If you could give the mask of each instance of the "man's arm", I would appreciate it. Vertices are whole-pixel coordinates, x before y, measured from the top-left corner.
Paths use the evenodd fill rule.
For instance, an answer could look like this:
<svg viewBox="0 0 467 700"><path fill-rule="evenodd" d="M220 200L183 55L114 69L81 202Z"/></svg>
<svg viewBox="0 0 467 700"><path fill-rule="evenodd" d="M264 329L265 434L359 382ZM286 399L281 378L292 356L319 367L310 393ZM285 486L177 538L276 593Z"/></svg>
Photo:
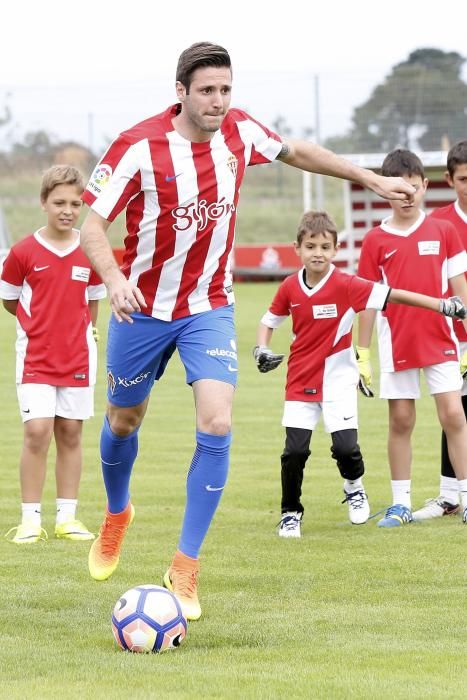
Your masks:
<svg viewBox="0 0 467 700"><path fill-rule="evenodd" d="M348 160L316 144L304 140L292 139L287 139L283 144L282 148L277 158L287 164L306 171L335 177L352 181L372 190L377 194L385 199L412 200L415 191L413 187L400 177L385 177L377 174L370 170L355 165Z"/></svg>
<svg viewBox="0 0 467 700"><path fill-rule="evenodd" d="M142 293L135 285L125 278L118 266L106 234L111 223L93 211L90 210L81 228L81 245L92 266L107 287L111 309L117 321L123 321L132 322L130 314L135 311L140 311L142 306L146 306Z"/></svg>

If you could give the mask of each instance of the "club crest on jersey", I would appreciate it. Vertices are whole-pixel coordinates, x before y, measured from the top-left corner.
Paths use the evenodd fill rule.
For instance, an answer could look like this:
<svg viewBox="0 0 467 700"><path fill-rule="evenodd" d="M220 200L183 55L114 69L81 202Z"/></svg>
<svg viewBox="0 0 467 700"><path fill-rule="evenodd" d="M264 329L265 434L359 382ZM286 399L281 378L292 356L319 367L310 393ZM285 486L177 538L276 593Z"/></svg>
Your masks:
<svg viewBox="0 0 467 700"><path fill-rule="evenodd" d="M96 194L100 194L102 190L108 183L112 175L112 169L110 165L106 164L100 164L96 166L88 184L88 188L95 192Z"/></svg>
<svg viewBox="0 0 467 700"><path fill-rule="evenodd" d="M313 305L312 310L313 308L313 316L315 319L332 318L337 317L337 308L336 304L325 304L321 305Z"/></svg>
<svg viewBox="0 0 467 700"><path fill-rule="evenodd" d="M235 178L237 177L238 164L238 160L234 154L230 153L229 154L227 161L227 166Z"/></svg>

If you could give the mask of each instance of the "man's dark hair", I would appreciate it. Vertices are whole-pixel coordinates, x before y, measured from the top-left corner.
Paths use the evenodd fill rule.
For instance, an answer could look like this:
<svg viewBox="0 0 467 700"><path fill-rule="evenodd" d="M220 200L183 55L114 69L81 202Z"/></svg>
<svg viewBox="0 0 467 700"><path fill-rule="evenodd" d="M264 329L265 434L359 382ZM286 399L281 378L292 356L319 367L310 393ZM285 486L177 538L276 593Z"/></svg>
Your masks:
<svg viewBox="0 0 467 700"><path fill-rule="evenodd" d="M422 163L418 156L409 150L405 149L395 149L388 154L385 158L382 165L382 175L390 177L412 176L417 175L424 179L425 177L424 168Z"/></svg>
<svg viewBox="0 0 467 700"><path fill-rule="evenodd" d="M199 68L204 67L224 67L229 68L232 72L231 61L228 51L221 46L208 42L199 42L192 45L182 52L179 58L176 73L176 80L183 84L188 94L193 72Z"/></svg>
<svg viewBox="0 0 467 700"><path fill-rule="evenodd" d="M457 166L467 164L467 140L463 140L458 142L449 150L447 158L447 168L450 176L453 177L455 173Z"/></svg>

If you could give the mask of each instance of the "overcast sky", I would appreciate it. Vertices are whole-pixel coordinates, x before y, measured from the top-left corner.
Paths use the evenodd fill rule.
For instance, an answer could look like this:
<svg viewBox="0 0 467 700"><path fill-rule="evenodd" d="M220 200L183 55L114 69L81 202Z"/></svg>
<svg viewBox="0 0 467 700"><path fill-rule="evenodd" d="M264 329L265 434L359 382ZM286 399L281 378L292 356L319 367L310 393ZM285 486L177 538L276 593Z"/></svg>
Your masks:
<svg viewBox="0 0 467 700"><path fill-rule="evenodd" d="M416 48L431 47L467 54L467 7L465 1L452 0L446 7L450 16L430 11L430 4L398 0L382 2L363 0L359 2L292 0L282 2L255 0L233 0L222 2L121 0L76 3L45 0L9 0L2 5L0 45L0 109L6 100L14 113L9 138L18 138L24 132L43 128L62 139L78 140L99 151L103 143L131 124L165 108L174 99L174 72L179 53L194 41L207 40L224 45L231 53L234 69L233 105L241 106L268 125L280 114L299 136L300 129L315 127L315 91L317 75L321 110L320 129L322 138L346 130L354 107L367 99L373 87ZM6 129L1 129L0 142L4 143Z"/></svg>

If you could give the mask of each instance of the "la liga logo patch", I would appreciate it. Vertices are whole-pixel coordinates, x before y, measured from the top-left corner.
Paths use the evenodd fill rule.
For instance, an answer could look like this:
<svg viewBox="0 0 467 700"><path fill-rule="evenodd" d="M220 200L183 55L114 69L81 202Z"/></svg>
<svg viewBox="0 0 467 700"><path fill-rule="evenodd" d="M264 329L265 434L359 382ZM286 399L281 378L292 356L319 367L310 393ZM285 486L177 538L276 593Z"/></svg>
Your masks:
<svg viewBox="0 0 467 700"><path fill-rule="evenodd" d="M110 165L106 164L99 164L95 169L88 184L88 189L92 190L96 194L100 194L102 190L108 183L112 175L112 169Z"/></svg>

